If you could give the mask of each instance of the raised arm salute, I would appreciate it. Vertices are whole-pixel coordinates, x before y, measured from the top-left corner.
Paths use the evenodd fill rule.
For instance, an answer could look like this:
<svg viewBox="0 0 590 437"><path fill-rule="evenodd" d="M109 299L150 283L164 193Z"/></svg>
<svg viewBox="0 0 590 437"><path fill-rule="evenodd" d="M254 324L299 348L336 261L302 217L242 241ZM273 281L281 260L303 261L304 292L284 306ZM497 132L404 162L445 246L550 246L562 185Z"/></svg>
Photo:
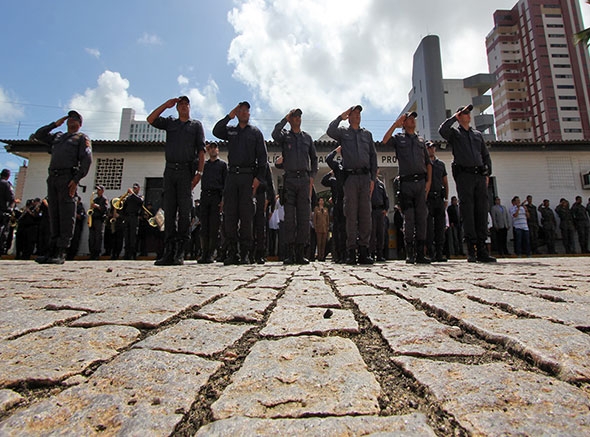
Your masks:
<svg viewBox="0 0 590 437"><path fill-rule="evenodd" d="M205 137L202 122L190 118L190 100L186 95L168 100L157 108L146 119L152 126L167 131L165 149L166 167L164 173L164 193L163 200L165 220L165 246L163 256L154 263L157 265L183 265L185 248L189 238L190 218L192 203L192 190L200 181L204 165ZM179 118L169 117L165 118L160 115L165 111L176 106Z"/></svg>
<svg viewBox="0 0 590 437"><path fill-rule="evenodd" d="M460 203L460 209L468 252L468 262L493 262L497 260L489 255L485 242L487 235L487 219L489 207L487 186L492 170L491 158L481 132L470 127L472 104L458 108L455 114L444 122L439 128L439 132L452 148L453 162L451 166L456 185ZM454 126L456 122L460 126Z"/></svg>

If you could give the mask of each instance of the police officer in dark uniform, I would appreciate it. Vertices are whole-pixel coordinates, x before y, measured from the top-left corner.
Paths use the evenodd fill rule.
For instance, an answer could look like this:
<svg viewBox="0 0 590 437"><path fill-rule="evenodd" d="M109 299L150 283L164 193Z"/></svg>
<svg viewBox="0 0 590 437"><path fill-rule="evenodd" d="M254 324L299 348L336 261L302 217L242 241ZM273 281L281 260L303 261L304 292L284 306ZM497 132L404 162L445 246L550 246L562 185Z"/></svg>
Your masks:
<svg viewBox="0 0 590 437"><path fill-rule="evenodd" d="M318 159L314 143L310 135L306 132L301 130L301 119L302 113L301 109L293 109L279 122L275 126L271 136L281 148L282 153L275 164L277 168L284 169L284 197L286 240L288 251L284 260L284 264L308 264L309 260L304 255L305 246L310 244L311 193L315 177L318 170ZM287 131L284 127L289 122L291 129Z"/></svg>
<svg viewBox="0 0 590 437"><path fill-rule="evenodd" d="M108 201L104 195L104 187L100 185L95 186L96 194L90 207L92 211L92 222L89 228L89 242L90 260L98 260L100 256L103 244L104 228L104 223L107 217L108 209Z"/></svg>
<svg viewBox="0 0 590 437"><path fill-rule="evenodd" d="M530 243L530 247L532 254L538 254L539 240L539 218L537 210L537 206L533 204L533 200L532 195L527 195L525 202L522 203L522 205L528 212L527 223L529 230Z"/></svg>
<svg viewBox="0 0 590 437"><path fill-rule="evenodd" d="M445 239L445 212L449 189L448 188L448 178L445 164L436 155L436 145L431 141L426 141L426 146L432 165L432 182L428 196L427 202L429 214L428 215L428 247L429 253L433 260L437 262L446 262L447 258L443 255L443 251Z"/></svg>
<svg viewBox="0 0 590 437"><path fill-rule="evenodd" d="M137 237L139 221L139 216L143 210L143 197L139 195L140 190L140 186L138 183L134 183L131 189L128 190L128 194L124 200L124 204L121 213L124 223L125 260L135 260L137 253Z"/></svg>
<svg viewBox="0 0 590 437"><path fill-rule="evenodd" d="M384 223L385 218L389 209L389 198L386 191L384 183L379 179L379 170L378 170L374 188L371 199L372 211L372 227L370 245L370 251L376 261L381 262L387 261L386 260L383 255L384 241L385 234Z"/></svg>
<svg viewBox="0 0 590 437"><path fill-rule="evenodd" d="M406 262L412 264L416 262L424 264L432 261L425 256L427 229L428 208L426 202L427 194L429 193L432 179L432 165L425 144L424 139L415 133L417 112L407 112L399 117L386 132L382 143L395 149L399 167L400 193L401 197L400 204L404 218L404 233L406 252ZM403 128L405 131L394 136L393 132L399 128Z"/></svg>
<svg viewBox="0 0 590 437"><path fill-rule="evenodd" d="M225 117L217 122L212 132L217 138L227 141L228 153L228 174L223 195L224 199L223 206L225 237L227 241L227 255L224 260L224 265L247 263L248 251L252 245L253 237L252 225L254 214L254 208L253 195L264 178L267 162L267 151L262 132L256 127L249 124L250 112L250 104L245 101L240 103ZM227 125L236 115L238 119L238 125L234 126ZM240 256L238 256L238 234L240 246Z"/></svg>
<svg viewBox="0 0 590 437"><path fill-rule="evenodd" d="M341 147L339 146L329 153L326 158L326 162L331 170L331 173L326 174L322 180L322 185L326 186L331 188L332 199L334 204L333 216L333 232L332 236L333 244L333 261L340 264L346 262L346 219L344 213L344 186L346 179L346 173L342 167L341 162L336 159L336 155L340 152Z"/></svg>
<svg viewBox="0 0 590 437"><path fill-rule="evenodd" d="M46 256L40 256L35 260L40 263L57 264L63 264L65 260L65 255L71 241L75 225L75 203L74 199L79 181L87 174L92 161L91 141L87 136L79 131L82 124L82 117L77 111L70 111L67 115L52 123L39 129L32 135L32 139L36 139L49 145L51 157L47 182L48 192L47 198L48 202L51 231L50 250ZM67 132L49 133L54 129L62 125L67 119Z"/></svg>
<svg viewBox="0 0 590 437"><path fill-rule="evenodd" d="M582 196L575 196L575 202L571 208L571 214L574 224L574 226L578 235L578 239L580 246L582 254L588 253L588 237L590 225L590 220L587 212L585 207L582 203Z"/></svg>
<svg viewBox="0 0 590 437"><path fill-rule="evenodd" d="M201 179L204 163L205 139L203 127L200 121L190 118L190 102L187 96L170 99L158 107L147 117L147 121L153 126L166 132L165 156L166 160L166 167L164 173L164 186L165 246L162 257L155 261L155 265L184 265L184 253L189 237L192 201L192 191ZM160 116L164 111L175 106L178 112L178 118L170 117L165 118Z"/></svg>
<svg viewBox="0 0 590 437"><path fill-rule="evenodd" d="M9 247L7 247L8 243L8 238L10 227L10 221L11 211L14 206L15 202L14 192L11 184L9 180L11 174L9 169L3 169L0 174L0 255L4 254L8 251Z"/></svg>
<svg viewBox="0 0 590 437"><path fill-rule="evenodd" d="M555 216L548 199L544 199L542 204L538 206L538 210L541 216L541 224L543 231L545 242L547 246L547 254L556 254L555 245L556 233L557 225Z"/></svg>
<svg viewBox="0 0 590 437"><path fill-rule="evenodd" d="M470 127L472 104L463 107L459 107L454 115L442 123L439 129L439 133L449 144L452 148L454 160L452 164L452 172L455 180L460 203L460 209L464 232L468 248L468 262L493 262L497 260L489 255L486 244L488 229L488 214L489 208L487 184L492 171L492 162L482 134ZM458 127L453 126L456 122L460 123Z"/></svg>
<svg viewBox="0 0 590 437"><path fill-rule="evenodd" d="M201 201L200 206L201 218L201 244L202 254L197 263L213 263L213 256L219 244L219 236L221 221L222 196L228 171L227 163L218 157L219 152L217 143L207 143L206 148L209 158L205 163L201 183Z"/></svg>
<svg viewBox="0 0 590 437"><path fill-rule="evenodd" d="M372 264L374 261L369 252L371 229L371 194L375 183L377 168L377 162L375 146L371 132L360 127L362 106L357 105L348 109L331 122L327 130L327 134L341 145L342 162L343 168L347 175L344 190L345 199L344 208L346 219L347 247L347 264L353 265L357 263L356 252L358 236L358 264ZM349 128L339 127L340 121L349 120Z"/></svg>

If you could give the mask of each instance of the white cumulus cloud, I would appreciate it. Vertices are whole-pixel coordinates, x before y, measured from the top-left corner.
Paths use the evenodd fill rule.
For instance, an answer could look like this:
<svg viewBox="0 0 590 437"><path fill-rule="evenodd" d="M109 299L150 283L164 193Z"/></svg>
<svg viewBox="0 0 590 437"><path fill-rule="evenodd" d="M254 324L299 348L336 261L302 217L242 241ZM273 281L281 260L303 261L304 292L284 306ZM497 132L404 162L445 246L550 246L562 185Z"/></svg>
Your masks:
<svg viewBox="0 0 590 437"><path fill-rule="evenodd" d="M99 59L101 54L99 50L94 48L85 48L85 51L90 55L98 59L98 57Z"/></svg>
<svg viewBox="0 0 590 437"><path fill-rule="evenodd" d="M14 121L19 119L23 117L24 113L23 107L18 104L17 99L12 93L4 89L0 85L0 120L5 121Z"/></svg>
<svg viewBox="0 0 590 437"><path fill-rule="evenodd" d="M160 37L158 35L152 34L146 32L136 41L140 44L149 45L162 45L162 41Z"/></svg>
<svg viewBox="0 0 590 437"><path fill-rule="evenodd" d="M178 84L182 86L183 85L188 85L189 83L189 79L183 75L182 74L178 76L177 79Z"/></svg>
<svg viewBox="0 0 590 437"><path fill-rule="evenodd" d="M217 121L225 116L224 110L218 100L220 90L216 82L211 77L202 89L192 88L181 91L188 96L191 102L191 116L198 119L203 123L206 137L208 138L212 137L211 131L214 125Z"/></svg>
<svg viewBox="0 0 590 437"><path fill-rule="evenodd" d="M346 108L357 103L393 119L406 104L411 85L413 55L423 37L432 34L440 35L443 58L443 71L445 78L464 78L477 73L487 72L485 37L493 25L493 13L496 9L512 7L516 0L499 0L495 3L467 2L463 0L396 2L384 0L243 0L228 13L228 20L236 33L228 52L228 59L234 70L232 76L250 88L257 99L254 106L261 108L266 118L284 115L290 108L301 107L304 112L304 126L315 138L325 131L327 123ZM377 139L383 133L374 131Z"/></svg>
<svg viewBox="0 0 590 437"><path fill-rule="evenodd" d="M67 109L73 109L79 111L82 115L84 120L82 130L92 138L99 139L118 139L122 108L133 108L137 114L146 114L144 100L129 94L128 89L130 84L128 80L122 77L120 73L107 70L99 76L96 88L87 89L84 93L75 95L70 101Z"/></svg>

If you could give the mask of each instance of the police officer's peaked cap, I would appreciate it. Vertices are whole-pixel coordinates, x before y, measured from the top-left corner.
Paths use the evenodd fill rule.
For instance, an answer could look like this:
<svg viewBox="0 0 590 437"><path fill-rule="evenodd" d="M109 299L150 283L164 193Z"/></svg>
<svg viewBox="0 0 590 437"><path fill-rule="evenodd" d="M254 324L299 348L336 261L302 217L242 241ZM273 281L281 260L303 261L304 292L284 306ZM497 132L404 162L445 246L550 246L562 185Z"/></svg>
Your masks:
<svg viewBox="0 0 590 437"><path fill-rule="evenodd" d="M243 101L239 103L238 106L247 106L249 110L251 107L251 106L248 101Z"/></svg>
<svg viewBox="0 0 590 437"><path fill-rule="evenodd" d="M179 103L184 101L185 102L190 105L190 101L188 97L183 95L178 98L179 102Z"/></svg>
<svg viewBox="0 0 590 437"><path fill-rule="evenodd" d="M96 185L95 188L97 190L103 190L104 192L104 186L100 185Z"/></svg>
<svg viewBox="0 0 590 437"><path fill-rule="evenodd" d="M363 109L361 105L356 105L352 107L351 108L351 112L356 111L354 110L359 110L357 111L362 112Z"/></svg>
<svg viewBox="0 0 590 437"><path fill-rule="evenodd" d="M472 111L473 107L473 105L471 104L457 108L457 113L468 113Z"/></svg>
<svg viewBox="0 0 590 437"><path fill-rule="evenodd" d="M405 117L406 119L412 117L416 118L418 115L416 111L405 112Z"/></svg>
<svg viewBox="0 0 590 437"><path fill-rule="evenodd" d="M293 110L292 115L298 117L302 115L302 110L298 108Z"/></svg>
<svg viewBox="0 0 590 437"><path fill-rule="evenodd" d="M82 126L83 119L81 115L76 111L72 110L71 109L68 113L68 118L70 118L78 120Z"/></svg>

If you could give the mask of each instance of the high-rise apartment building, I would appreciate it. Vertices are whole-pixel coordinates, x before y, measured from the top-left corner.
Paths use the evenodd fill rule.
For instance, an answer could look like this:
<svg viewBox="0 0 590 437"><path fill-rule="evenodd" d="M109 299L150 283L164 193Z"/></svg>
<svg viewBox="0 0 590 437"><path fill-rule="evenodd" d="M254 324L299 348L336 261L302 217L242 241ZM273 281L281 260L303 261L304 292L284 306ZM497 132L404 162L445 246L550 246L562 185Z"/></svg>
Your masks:
<svg viewBox="0 0 590 437"><path fill-rule="evenodd" d="M497 10L494 14L494 28L486 38L489 71L497 76L497 81L492 90L497 136L499 140L523 140L546 141L586 139L590 138L590 94L589 58L587 46L574 44L573 35L582 29L582 19L578 0L520 0L512 10Z"/></svg>
<svg viewBox="0 0 590 437"><path fill-rule="evenodd" d="M418 112L417 123L417 132L426 139L442 141L442 138L438 132L441 123L447 118L451 116L458 107L473 103L474 109L472 119L476 129L482 131L488 140L495 140L493 115L483 113L491 104L491 96L485 94L493 85L495 78L489 74L479 74L463 79L443 79L441 54L439 37L435 35L430 35L422 39L413 57L412 88L408 96L408 102L402 112L414 111Z"/></svg>
<svg viewBox="0 0 590 437"><path fill-rule="evenodd" d="M135 120L135 111L131 108L123 108L122 112L119 136L119 140L144 141L165 141L165 131L153 127L145 120Z"/></svg>

